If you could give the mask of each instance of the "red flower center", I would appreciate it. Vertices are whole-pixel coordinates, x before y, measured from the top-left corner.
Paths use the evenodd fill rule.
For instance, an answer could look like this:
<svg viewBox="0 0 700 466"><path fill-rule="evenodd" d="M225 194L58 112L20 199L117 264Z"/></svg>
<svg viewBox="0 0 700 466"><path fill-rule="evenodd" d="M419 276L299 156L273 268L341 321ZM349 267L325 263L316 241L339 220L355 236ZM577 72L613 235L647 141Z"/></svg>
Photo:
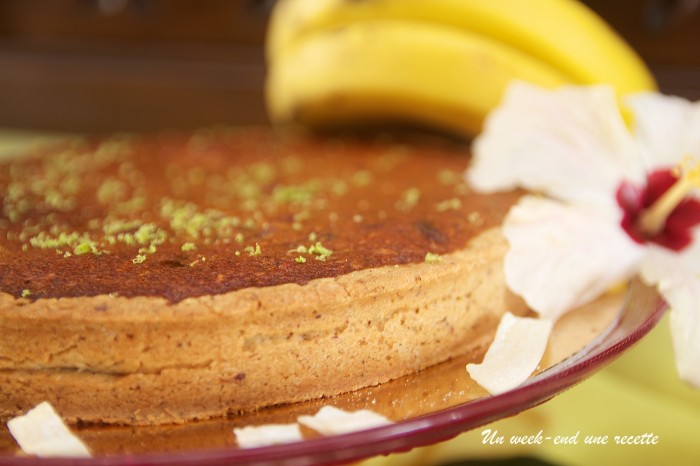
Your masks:
<svg viewBox="0 0 700 466"><path fill-rule="evenodd" d="M700 201L686 195L666 217L659 231L649 231L642 221L643 215L670 189L680 180L674 169L652 171L648 176L646 186L642 187L635 186L625 181L618 187L616 195L617 202L623 211L621 226L634 241L641 244L652 242L675 251L681 251L691 243L693 238L691 229L700 223Z"/></svg>

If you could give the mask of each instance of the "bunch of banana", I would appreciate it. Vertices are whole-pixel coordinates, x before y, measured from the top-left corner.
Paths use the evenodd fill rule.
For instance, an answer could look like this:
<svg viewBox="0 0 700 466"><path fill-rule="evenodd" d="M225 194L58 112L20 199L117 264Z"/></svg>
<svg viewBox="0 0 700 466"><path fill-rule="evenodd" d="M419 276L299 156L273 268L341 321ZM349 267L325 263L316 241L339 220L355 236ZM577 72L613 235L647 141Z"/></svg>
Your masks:
<svg viewBox="0 0 700 466"><path fill-rule="evenodd" d="M567 83L610 83L621 94L633 91L655 89L654 80L638 56L604 21L576 0L278 0L269 25L266 49L269 68L266 90L268 113L273 122L296 122L312 126L328 126L379 121L401 121L430 126L464 136L474 135L480 130L484 117L499 101L507 84L516 78L551 87Z"/></svg>

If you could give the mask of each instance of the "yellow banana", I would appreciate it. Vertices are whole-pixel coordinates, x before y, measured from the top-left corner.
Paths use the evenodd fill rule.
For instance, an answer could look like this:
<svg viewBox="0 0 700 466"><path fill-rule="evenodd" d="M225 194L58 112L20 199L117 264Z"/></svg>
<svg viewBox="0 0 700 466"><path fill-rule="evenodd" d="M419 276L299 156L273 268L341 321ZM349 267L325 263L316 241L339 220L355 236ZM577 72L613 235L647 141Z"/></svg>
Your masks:
<svg viewBox="0 0 700 466"><path fill-rule="evenodd" d="M621 94L633 91L655 89L654 80L636 53L597 15L576 0L296 0L281 0L273 13L267 39L268 59L273 62L294 42L308 40L317 33L368 20L404 19L440 25L478 33L517 49L560 70L570 82L580 84L609 83Z"/></svg>
<svg viewBox="0 0 700 466"><path fill-rule="evenodd" d="M484 116L497 104L506 85L513 79L522 79L545 86L556 86L568 80L558 69L488 37L466 30L423 22L384 19L355 22L342 27L317 31L308 37L290 42L276 54L270 65L266 92L270 117L274 122L295 121L315 126L390 120L416 121L460 134L472 135L479 131Z"/></svg>

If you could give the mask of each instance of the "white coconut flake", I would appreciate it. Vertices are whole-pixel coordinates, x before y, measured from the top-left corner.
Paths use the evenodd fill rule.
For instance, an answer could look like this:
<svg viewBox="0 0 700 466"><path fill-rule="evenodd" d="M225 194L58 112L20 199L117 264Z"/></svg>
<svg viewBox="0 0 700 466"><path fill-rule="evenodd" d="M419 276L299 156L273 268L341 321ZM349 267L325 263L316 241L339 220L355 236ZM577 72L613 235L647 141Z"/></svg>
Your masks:
<svg viewBox="0 0 700 466"><path fill-rule="evenodd" d="M235 428L234 431L238 445L242 448L253 448L271 445L291 443L301 441L302 437L300 429L298 424L295 423L291 424L271 424L256 426L248 426L241 428Z"/></svg>
<svg viewBox="0 0 700 466"><path fill-rule="evenodd" d="M366 409L350 412L331 406L323 406L314 416L301 416L297 419L299 423L324 435L338 435L383 426L392 424L392 421L377 413Z"/></svg>
<svg viewBox="0 0 700 466"><path fill-rule="evenodd" d="M508 311L502 318L493 341L481 364L469 364L465 367L473 379L492 394L499 394L517 387L527 380L536 368L545 351L553 323L550 319L517 317Z"/></svg>
<svg viewBox="0 0 700 466"><path fill-rule="evenodd" d="M51 405L47 402L43 402L23 415L13 418L7 424L9 431L24 453L41 457L91 457L89 449L79 438L72 433Z"/></svg>

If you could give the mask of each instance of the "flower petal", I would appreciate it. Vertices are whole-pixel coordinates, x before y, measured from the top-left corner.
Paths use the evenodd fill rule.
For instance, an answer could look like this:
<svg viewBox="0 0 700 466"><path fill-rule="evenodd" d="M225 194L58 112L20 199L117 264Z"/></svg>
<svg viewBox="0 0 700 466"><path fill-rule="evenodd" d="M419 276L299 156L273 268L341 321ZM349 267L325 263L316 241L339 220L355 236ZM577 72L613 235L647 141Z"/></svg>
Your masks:
<svg viewBox="0 0 700 466"><path fill-rule="evenodd" d="M695 231L696 235L692 244L686 249L679 253L660 247L651 246L641 266L640 275L646 283L655 285L671 308L670 323L677 368L682 379L700 389L700 243L699 239L700 231Z"/></svg>
<svg viewBox="0 0 700 466"><path fill-rule="evenodd" d="M557 201L526 195L509 213L504 223L503 231L511 246L505 260L506 281L510 289L524 298L530 307L542 316L555 320L562 314L593 299L614 285L626 280L634 274L644 255L645 249L632 241L622 230L616 220L604 212L589 206L568 206Z"/></svg>
<svg viewBox="0 0 700 466"><path fill-rule="evenodd" d="M642 182L645 166L639 163L637 147L623 120L612 89L605 86L579 87L563 87L554 91L541 89L529 84L515 83L508 88L502 104L487 119L484 131L474 142L474 155L467 179L475 189L486 192L505 190L522 187L563 200L602 204L614 203L614 193L623 178L636 182Z"/></svg>
<svg viewBox="0 0 700 466"><path fill-rule="evenodd" d="M700 388L700 278L695 274L683 282L669 282L660 285L660 292L671 308L670 321L671 332L677 368L682 379L696 388Z"/></svg>
<svg viewBox="0 0 700 466"><path fill-rule="evenodd" d="M643 280L648 284L666 287L673 283L682 283L688 280L688 277L696 276L700 274L700 229L695 230L693 240L689 246L680 252L673 251L666 248L650 244L645 257L640 268L640 274Z"/></svg>
<svg viewBox="0 0 700 466"><path fill-rule="evenodd" d="M624 102L633 110L635 119L634 123L635 135L651 164L657 167L673 166L679 163L684 156L691 156L696 160L700 160L700 102L692 103L682 98L666 96L654 93L640 93L628 96Z"/></svg>
<svg viewBox="0 0 700 466"><path fill-rule="evenodd" d="M493 394L499 394L517 387L527 380L536 368L545 352L553 324L551 320L517 317L508 312L502 318L497 330L496 335L481 364L468 364L466 368L472 378L480 385Z"/></svg>

